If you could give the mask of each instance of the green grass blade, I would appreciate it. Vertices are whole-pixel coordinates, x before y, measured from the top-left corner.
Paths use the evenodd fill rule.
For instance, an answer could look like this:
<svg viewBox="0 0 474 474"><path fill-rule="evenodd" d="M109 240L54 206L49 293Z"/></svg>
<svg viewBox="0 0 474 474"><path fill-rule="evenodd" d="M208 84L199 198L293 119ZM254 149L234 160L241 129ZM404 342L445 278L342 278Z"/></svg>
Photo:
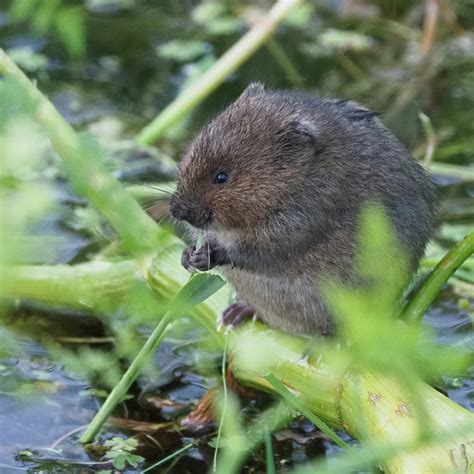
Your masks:
<svg viewBox="0 0 474 474"><path fill-rule="evenodd" d="M159 461L151 466L148 467L141 472L145 473L148 472L157 467L164 464L170 460L174 458L180 454L188 450L195 445L192 443L190 443L172 453Z"/></svg>
<svg viewBox="0 0 474 474"><path fill-rule="evenodd" d="M276 392L292 406L307 418L330 439L342 448L351 449L349 445L336 434L326 423L313 413L297 398L271 373L264 378L274 388Z"/></svg>
<svg viewBox="0 0 474 474"><path fill-rule="evenodd" d="M265 430L264 437L265 453L267 474L276 474L276 470L274 460L273 449L272 444L271 433Z"/></svg>
<svg viewBox="0 0 474 474"><path fill-rule="evenodd" d="M408 304L403 310L401 318L409 322L419 322L422 318L442 288L457 269L461 266L463 262L473 254L474 250L474 232L471 232L461 241L454 245L436 266Z"/></svg>

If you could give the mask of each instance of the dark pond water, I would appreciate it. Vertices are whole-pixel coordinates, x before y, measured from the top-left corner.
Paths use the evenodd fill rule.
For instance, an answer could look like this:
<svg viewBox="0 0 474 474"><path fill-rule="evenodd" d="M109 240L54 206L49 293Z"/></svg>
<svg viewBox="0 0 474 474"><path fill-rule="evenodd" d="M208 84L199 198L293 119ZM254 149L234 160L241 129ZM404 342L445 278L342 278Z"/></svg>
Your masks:
<svg viewBox="0 0 474 474"><path fill-rule="evenodd" d="M194 67L156 54L156 48L178 34L183 38L201 38L205 44L203 56L217 56L231 44L239 32L210 40L200 32L200 27L192 23L189 12L198 2L184 1L165 1L158 8L155 2L141 2L139 7L128 10L110 1L107 8L90 8L87 15L88 59L84 62L70 62L55 40L32 33L27 27L12 24L5 8L0 14L0 42L6 48L26 47L47 59L45 67L32 73L67 120L79 128L91 127L121 137L130 137L175 95ZM0 361L0 472L93 472L111 468L111 464L100 460L100 453L87 451L78 443L79 434L93 416L102 400L91 388L91 381L65 369L45 347L52 339L63 346L74 350L87 345L107 350L111 343L104 325L93 316L65 311L54 312L32 304L20 306L8 316L6 325L1 328L0 338L15 338L15 348L9 357ZM221 356L197 347L203 335L195 328L162 344L155 356L159 377L142 377L132 389L134 397L121 405L112 424L103 432L102 439L124 433L137 435L141 442L138 453L153 462L194 441L194 446L170 462L168 472L207 472L215 450L208 444L216 432L178 433L173 421L196 406L197 401L218 382L215 375L203 375L195 360L218 369ZM163 141L163 150L175 156L199 125L223 106L252 80L263 80L271 85L287 87L291 85L268 53L260 52L195 111L185 130ZM441 344L474 346L472 285L468 291L462 284L444 289L424 319L435 330ZM277 466L283 467L301 463L324 454L330 457L338 450L304 419L297 419L273 437ZM443 221L436 241L446 248L462 235L458 227L472 225L474 185L460 180L434 177L440 191ZM67 223L67 214L49 215L43 226L63 238L63 245L55 249L54 255L37 259L46 263L78 263L98 249L98 243L88 234L73 230ZM172 176L149 157L135 155L116 165L118 176L135 163L137 171L130 181L155 181ZM470 377L454 377L444 380L449 397L470 410L474 410L474 367ZM316 86L321 76L309 58L296 52L293 58L304 72L305 86ZM54 183L58 201L70 209L83 205L59 178ZM247 462L245 472L265 472L265 457L261 448ZM283 29L278 38L290 50L305 37ZM250 415L267 403L264 396L248 399L245 409Z"/></svg>

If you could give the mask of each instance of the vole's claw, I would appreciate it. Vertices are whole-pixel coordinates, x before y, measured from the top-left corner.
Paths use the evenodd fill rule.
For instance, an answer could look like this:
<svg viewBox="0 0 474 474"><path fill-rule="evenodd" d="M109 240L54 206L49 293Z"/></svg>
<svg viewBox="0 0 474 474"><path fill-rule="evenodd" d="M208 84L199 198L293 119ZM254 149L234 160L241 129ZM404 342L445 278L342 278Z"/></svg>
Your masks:
<svg viewBox="0 0 474 474"><path fill-rule="evenodd" d="M193 273L197 271L207 271L215 266L215 262L212 254L212 250L208 246L204 246L196 250L196 246L190 246L184 250L181 258L181 262L184 268L189 271Z"/></svg>
<svg viewBox="0 0 474 474"><path fill-rule="evenodd" d="M182 254L181 259L181 263L184 268L190 272L193 273L195 270L193 263L193 256L195 252L196 248L195 246L190 246L185 249Z"/></svg>
<svg viewBox="0 0 474 474"><path fill-rule="evenodd" d="M255 314L255 310L247 304L243 302L236 302L225 309L223 313L219 316L218 321L218 328L221 328L225 326L236 326L240 324L246 320L252 318Z"/></svg>

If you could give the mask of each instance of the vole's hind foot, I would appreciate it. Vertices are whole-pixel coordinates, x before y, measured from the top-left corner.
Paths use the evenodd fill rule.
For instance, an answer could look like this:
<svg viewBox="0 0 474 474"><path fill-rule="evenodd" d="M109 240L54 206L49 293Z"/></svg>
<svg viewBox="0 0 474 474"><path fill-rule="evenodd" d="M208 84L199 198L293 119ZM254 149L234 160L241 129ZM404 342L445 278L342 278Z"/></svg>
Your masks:
<svg viewBox="0 0 474 474"><path fill-rule="evenodd" d="M196 250L196 246L191 246L187 248L183 251L181 259L181 263L185 269L192 273L199 271L207 271L214 267L216 264L214 256L214 252L206 245Z"/></svg>
<svg viewBox="0 0 474 474"><path fill-rule="evenodd" d="M225 326L236 326L240 324L246 320L255 317L255 310L245 302L236 302L225 309L218 319L218 327L221 328Z"/></svg>

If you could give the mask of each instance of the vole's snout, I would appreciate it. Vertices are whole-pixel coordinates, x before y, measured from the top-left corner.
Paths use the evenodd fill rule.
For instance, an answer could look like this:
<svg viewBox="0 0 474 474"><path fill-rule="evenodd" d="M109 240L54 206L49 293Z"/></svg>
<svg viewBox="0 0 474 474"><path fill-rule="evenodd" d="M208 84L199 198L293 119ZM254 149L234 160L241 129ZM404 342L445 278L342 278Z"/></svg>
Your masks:
<svg viewBox="0 0 474 474"><path fill-rule="evenodd" d="M211 211L206 207L194 201L187 201L180 199L175 195L170 199L170 212L173 217L177 219L186 221L193 226L199 228L205 227L211 221Z"/></svg>

